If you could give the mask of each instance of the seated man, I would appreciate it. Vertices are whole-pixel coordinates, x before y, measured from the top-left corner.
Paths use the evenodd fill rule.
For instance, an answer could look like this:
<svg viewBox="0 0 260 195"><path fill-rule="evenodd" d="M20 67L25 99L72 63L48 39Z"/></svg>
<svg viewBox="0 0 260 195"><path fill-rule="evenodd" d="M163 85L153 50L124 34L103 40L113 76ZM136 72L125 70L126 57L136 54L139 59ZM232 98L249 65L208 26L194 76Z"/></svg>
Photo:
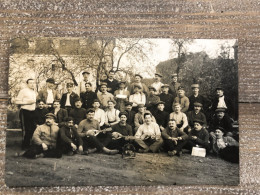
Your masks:
<svg viewBox="0 0 260 195"><path fill-rule="evenodd" d="M176 153L179 157L180 156L182 152L182 148L186 143L187 138L188 140L188 135L182 131L178 129L176 123L174 119L173 119L168 122L168 126L162 131L162 137L164 141L164 147L166 151L167 151L169 156L174 156Z"/></svg>
<svg viewBox="0 0 260 195"><path fill-rule="evenodd" d="M172 107L174 99L174 96L171 94L169 94L169 86L168 84L164 84L162 87L162 92L159 96L161 101L165 102L165 111L169 113L173 112L172 111Z"/></svg>
<svg viewBox="0 0 260 195"><path fill-rule="evenodd" d="M52 113L48 113L45 117L45 124L38 126L35 131L33 135L32 140L33 144L32 145L23 155L24 157L31 158L44 157L57 158L61 158L62 156L62 152L57 148L56 147L59 130L59 128L55 123L56 116Z"/></svg>
<svg viewBox="0 0 260 195"><path fill-rule="evenodd" d="M208 127L207 126L206 116L201 111L203 105L201 103L197 102L196 102L192 105L194 105L194 109L193 110L188 112L187 115L189 127L190 129L193 128L194 124L193 123L195 122L192 122L196 119L202 120L204 123L204 127Z"/></svg>
<svg viewBox="0 0 260 195"><path fill-rule="evenodd" d="M189 101L188 97L185 96L185 92L184 87L180 86L178 88L178 94L176 98L174 99L174 103L180 103L181 107L181 111L184 113L186 113L188 110L190 102Z"/></svg>
<svg viewBox="0 0 260 195"><path fill-rule="evenodd" d="M239 162L239 144L236 140L231 137L228 136L224 137L223 128L220 127L216 129L215 132L214 136L212 138L212 148L214 153L218 155L225 160L230 162L237 163Z"/></svg>
<svg viewBox="0 0 260 195"><path fill-rule="evenodd" d="M52 113L56 116L56 118L55 122L59 125L60 125L64 122L66 117L68 117L68 113L67 110L60 107L60 101L58 100L54 100L53 103L53 108L51 112Z"/></svg>
<svg viewBox="0 0 260 195"><path fill-rule="evenodd" d="M86 109L81 107L82 106L82 102L80 98L76 98L78 99L75 99L75 108L71 109L70 114L69 112L69 116L73 118L74 124L76 128L77 128L80 122L85 119L86 115Z"/></svg>
<svg viewBox="0 0 260 195"><path fill-rule="evenodd" d="M86 82L85 84L85 88L86 90L82 93L80 93L80 98L82 99L82 103L83 103L82 107L86 109L91 108L93 103L94 99L97 99L97 95L96 93L92 91L92 84L90 82Z"/></svg>
<svg viewBox="0 0 260 195"><path fill-rule="evenodd" d="M45 115L49 112L47 108L45 108L45 102L42 100L38 100L37 103L37 107L34 112L34 119L35 125L36 127L45 123Z"/></svg>
<svg viewBox="0 0 260 195"><path fill-rule="evenodd" d="M204 128L203 129L204 122L198 119L195 119L194 122L194 128L190 131L188 140L187 141L187 145L186 143L185 148L191 151L193 147L197 147L196 146L205 148L207 152L209 149L209 135L208 131Z"/></svg>
<svg viewBox="0 0 260 195"><path fill-rule="evenodd" d="M156 121L159 126L161 131L165 129L167 126L169 118L169 113L164 111L165 105L164 107L165 103L162 101L160 101L156 103L157 108L155 112L154 111L154 116Z"/></svg>
<svg viewBox="0 0 260 195"><path fill-rule="evenodd" d="M140 126L137 131L135 135L135 141L140 148L138 151L138 152L143 153L149 152L150 151L154 153L158 151L163 142L161 135L160 129L157 123L153 122L152 121L152 117L151 113L145 113L144 116L145 123Z"/></svg>
<svg viewBox="0 0 260 195"><path fill-rule="evenodd" d="M131 96L130 94L129 101L130 102L134 103L133 104L132 107L133 105L133 109L136 113L138 110L137 106L140 104L144 104L145 106L146 102L146 97L144 93L143 94L141 85L136 84L135 86L134 84L134 92Z"/></svg>
<svg viewBox="0 0 260 195"><path fill-rule="evenodd" d="M119 152L118 150L110 150L106 147L111 140L112 140L112 136L111 133L104 133L100 131L100 127L98 121L94 119L94 114L95 112L93 108L88 108L86 114L86 119L80 122L79 126L77 131L78 131L79 136L82 138L83 142L83 146L84 152L82 153L86 154L91 153L96 151L103 152L107 154L115 154Z"/></svg>
<svg viewBox="0 0 260 195"><path fill-rule="evenodd" d="M114 108L116 103L114 100L108 100L107 105L108 103L108 107L106 112L105 113L106 117L105 122L105 126L107 127L111 127L111 126L116 124L120 121L119 116L120 111Z"/></svg>
<svg viewBox="0 0 260 195"><path fill-rule="evenodd" d="M132 132L132 127L128 124L126 123L127 117L127 113L125 112L120 112L119 117L120 117L120 121L119 123L112 126L112 135L113 139L109 144L107 147L110 149L115 149L119 150L120 153L122 153L122 149L125 144L129 142L129 141L134 139Z"/></svg>
<svg viewBox="0 0 260 195"><path fill-rule="evenodd" d="M175 103L173 106L174 112L171 113L169 117L170 120L173 119L175 120L178 128L182 131L184 131L185 127L186 129L188 125L187 115L182 112L181 111L181 105L179 103Z"/></svg>
<svg viewBox="0 0 260 195"><path fill-rule="evenodd" d="M94 117L94 119L98 121L99 123L100 128L102 129L105 123L106 119L106 115L104 110L102 109L100 109L100 101L97 99L95 99L93 103L93 107L95 112Z"/></svg>
<svg viewBox="0 0 260 195"><path fill-rule="evenodd" d="M233 136L233 129L232 124L233 122L231 118L226 114L225 113L226 109L224 108L217 108L215 111L215 115L213 117L212 121L210 121L209 130L210 133L211 131L211 134L214 134L214 130L218 127L222 127L224 135Z"/></svg>
<svg viewBox="0 0 260 195"><path fill-rule="evenodd" d="M60 148L62 152L71 156L72 155L78 152L81 153L83 152L83 142L79 135L75 126L74 125L73 119L72 117L68 117L66 118L65 119L65 123L60 129Z"/></svg>

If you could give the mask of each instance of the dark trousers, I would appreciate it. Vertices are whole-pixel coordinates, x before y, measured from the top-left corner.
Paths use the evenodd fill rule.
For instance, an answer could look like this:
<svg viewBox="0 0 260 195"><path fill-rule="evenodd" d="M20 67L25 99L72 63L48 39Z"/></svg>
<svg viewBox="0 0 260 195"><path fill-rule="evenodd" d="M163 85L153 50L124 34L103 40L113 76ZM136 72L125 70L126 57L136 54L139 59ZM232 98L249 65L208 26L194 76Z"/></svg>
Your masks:
<svg viewBox="0 0 260 195"><path fill-rule="evenodd" d="M170 151L177 150L175 151L179 152L181 151L183 147L187 142L186 140L179 140L177 141L177 145L174 144L176 143L171 140L167 139L165 139L164 142L164 148L167 152Z"/></svg>
<svg viewBox="0 0 260 195"><path fill-rule="evenodd" d="M62 140L60 140L57 147L63 154L67 154L68 152L73 151L73 150L70 143L65 142ZM73 142L73 144L75 144L78 148L78 145L75 139Z"/></svg>
<svg viewBox="0 0 260 195"><path fill-rule="evenodd" d="M101 133L96 136L86 136L82 138L83 142L83 149L86 150L89 148L97 148L97 149L100 153L103 149L103 147L105 147L112 141L112 137L111 133Z"/></svg>
<svg viewBox="0 0 260 195"><path fill-rule="evenodd" d="M186 144L185 144L184 148L189 150L192 151L192 148L195 147L197 146L195 145L199 145L206 149L207 153L208 152L210 148L209 145L210 144L202 145L198 144L195 140L187 140Z"/></svg>
<svg viewBox="0 0 260 195"><path fill-rule="evenodd" d="M62 157L62 153L61 150L54 148L48 147L48 150L44 151L41 145L32 145L23 155L24 157L29 158L35 158L36 155L43 153L44 155L44 157L55 158L60 158Z"/></svg>
<svg viewBox="0 0 260 195"><path fill-rule="evenodd" d="M111 142L106 146L110 149L115 149L119 150L120 153L122 153L124 145L130 142L128 140L127 142L124 138L120 138L120 139L111 140Z"/></svg>
<svg viewBox="0 0 260 195"><path fill-rule="evenodd" d="M235 163L239 163L239 147L235 146L227 146L226 148L219 150L219 156L223 159L230 162Z"/></svg>
<svg viewBox="0 0 260 195"><path fill-rule="evenodd" d="M149 149L153 152L158 152L159 149L163 142L162 138L161 138L158 140L153 139L149 138L150 139L143 140L139 139L135 139L136 144L140 147L139 148L145 149Z"/></svg>
<svg viewBox="0 0 260 195"><path fill-rule="evenodd" d="M36 127L35 125L34 118L34 111L30 111L23 109L21 109L19 115L21 123L21 126L24 134L23 136L23 140L22 147L28 147L30 146L30 142L31 140Z"/></svg>

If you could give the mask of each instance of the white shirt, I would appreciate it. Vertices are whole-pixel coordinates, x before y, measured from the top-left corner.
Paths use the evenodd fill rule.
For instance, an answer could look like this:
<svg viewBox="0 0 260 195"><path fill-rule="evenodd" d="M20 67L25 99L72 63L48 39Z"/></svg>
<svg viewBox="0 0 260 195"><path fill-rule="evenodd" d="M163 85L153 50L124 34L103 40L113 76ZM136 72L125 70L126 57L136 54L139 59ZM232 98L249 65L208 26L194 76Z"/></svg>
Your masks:
<svg viewBox="0 0 260 195"><path fill-rule="evenodd" d="M161 136L161 134L160 129L158 124L154 122L152 122L148 125L145 123L141 125L140 126L137 131L135 135L136 138L139 139L140 139L143 134L146 134L152 136Z"/></svg>
<svg viewBox="0 0 260 195"><path fill-rule="evenodd" d="M70 101L70 94L68 92L67 95L65 106L71 106Z"/></svg>
<svg viewBox="0 0 260 195"><path fill-rule="evenodd" d="M219 96L219 101L217 107L218 108L227 108L227 107L224 100L224 96L220 97Z"/></svg>
<svg viewBox="0 0 260 195"><path fill-rule="evenodd" d="M47 95L46 104L53 104L54 98L52 89L47 89Z"/></svg>
<svg viewBox="0 0 260 195"><path fill-rule="evenodd" d="M113 110L108 110L105 112L106 116L106 122L119 122L120 120L119 115L120 111L116 109L111 109Z"/></svg>
<svg viewBox="0 0 260 195"><path fill-rule="evenodd" d="M182 128L184 128L188 126L188 120L186 114L182 112L178 113L178 114L174 112L172 112L169 117L169 119L173 119L175 120L177 125L182 123L183 122Z"/></svg>
<svg viewBox="0 0 260 195"><path fill-rule="evenodd" d="M105 111L99 108L96 110L95 109L94 119L98 121L100 126L103 126L105 122L106 118Z"/></svg>
<svg viewBox="0 0 260 195"><path fill-rule="evenodd" d="M162 82L154 82L154 84L153 82L151 86L153 86L156 90L155 95L156 93L156 95L161 93L161 88L163 84Z"/></svg>
<svg viewBox="0 0 260 195"><path fill-rule="evenodd" d="M36 107L36 92L33 90L27 87L21 90L20 91L17 97L15 102L19 105L20 104L22 109L28 110L30 111L34 111ZM27 104L25 103L29 101L34 101L34 103L27 105L21 105L23 104Z"/></svg>
<svg viewBox="0 0 260 195"><path fill-rule="evenodd" d="M135 107L139 104L144 104L145 106L146 100L145 94L144 94L139 93L137 94L130 95L129 99L130 100L128 101L133 103L133 107Z"/></svg>

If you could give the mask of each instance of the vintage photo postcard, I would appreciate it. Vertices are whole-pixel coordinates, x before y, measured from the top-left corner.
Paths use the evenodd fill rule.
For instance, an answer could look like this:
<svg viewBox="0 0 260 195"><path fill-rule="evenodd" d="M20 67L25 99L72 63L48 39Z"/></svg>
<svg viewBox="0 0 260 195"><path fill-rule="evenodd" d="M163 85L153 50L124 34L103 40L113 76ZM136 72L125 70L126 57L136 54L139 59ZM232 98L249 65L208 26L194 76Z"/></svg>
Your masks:
<svg viewBox="0 0 260 195"><path fill-rule="evenodd" d="M8 121L6 144L5 179L6 185L10 187L31 186L101 186L180 185L239 185L239 179L238 63L238 40L192 39L104 38L46 37L17 37L10 40Z"/></svg>

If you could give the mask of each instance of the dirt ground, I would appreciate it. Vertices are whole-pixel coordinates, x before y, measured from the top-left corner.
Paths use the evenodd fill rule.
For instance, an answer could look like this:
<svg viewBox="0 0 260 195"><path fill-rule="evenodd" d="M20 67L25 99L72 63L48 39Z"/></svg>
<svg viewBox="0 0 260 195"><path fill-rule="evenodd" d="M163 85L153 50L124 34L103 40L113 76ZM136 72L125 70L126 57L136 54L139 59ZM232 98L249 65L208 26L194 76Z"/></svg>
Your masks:
<svg viewBox="0 0 260 195"><path fill-rule="evenodd" d="M202 184L217 185L239 185L239 165L227 162L214 156L200 157L195 157L186 152L180 157L168 157L166 153L162 153L154 154L150 153L146 154L136 154L136 159L122 159L120 154L114 155L96 154L91 154L87 156L80 155L70 156L65 155L60 159L41 158L35 159L28 159L21 157L15 157L15 153L21 151L21 132L15 132L7 131L7 137L5 181L7 186L13 187L18 186L60 186L113 185L198 185Z"/></svg>

